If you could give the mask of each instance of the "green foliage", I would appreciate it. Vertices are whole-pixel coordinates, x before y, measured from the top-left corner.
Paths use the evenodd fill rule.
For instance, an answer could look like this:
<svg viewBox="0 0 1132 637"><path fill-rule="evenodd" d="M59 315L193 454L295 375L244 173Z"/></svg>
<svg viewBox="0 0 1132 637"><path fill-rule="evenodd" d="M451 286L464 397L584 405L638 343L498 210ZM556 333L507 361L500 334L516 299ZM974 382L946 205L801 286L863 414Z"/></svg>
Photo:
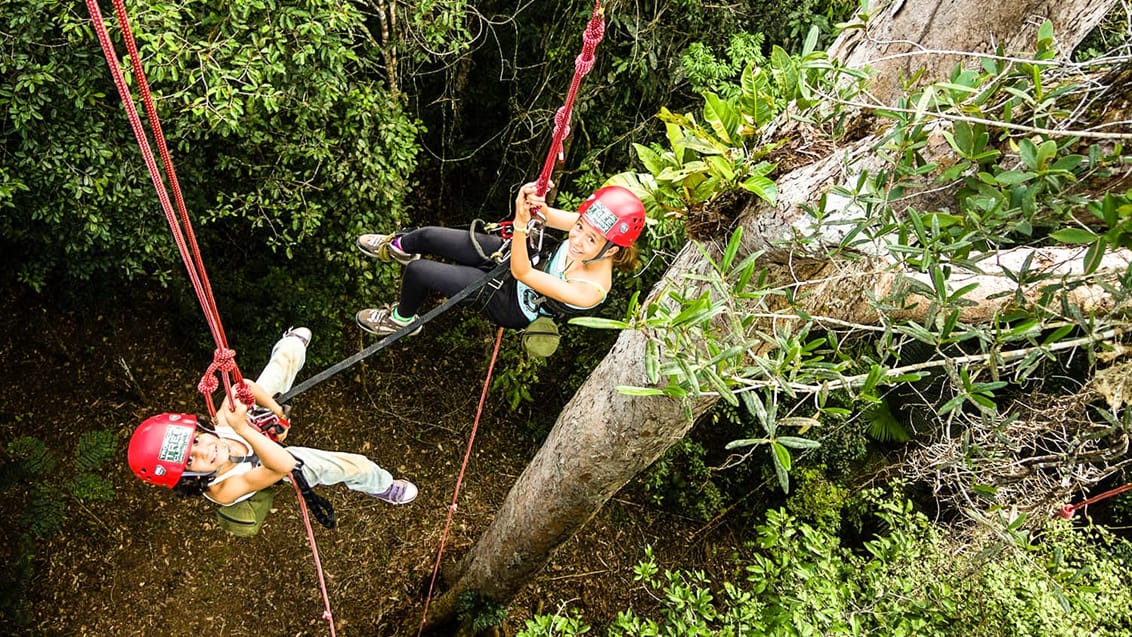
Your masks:
<svg viewBox="0 0 1132 637"><path fill-rule="evenodd" d="M20 475L32 480L41 479L53 472L56 466L56 460L53 454L47 449L45 444L42 440L29 436L21 436L8 444L7 449L11 457L11 466L16 468L15 474Z"/></svg>
<svg viewBox="0 0 1132 637"><path fill-rule="evenodd" d="M669 448L641 477L651 503L703 521L709 520L723 508L723 497L718 487L712 480L712 472L705 462L707 451L702 445L687 439L682 439Z"/></svg>
<svg viewBox="0 0 1132 637"><path fill-rule="evenodd" d="M543 615L539 614L530 619L525 619L524 628L517 633L515 637L576 637L590 632L590 628L579 616L555 615Z"/></svg>
<svg viewBox="0 0 1132 637"><path fill-rule="evenodd" d="M843 74L857 78L863 77L859 72L838 68L826 53L814 50L818 32L813 30L800 56L791 56L776 45L768 61L758 56L742 73L738 86L724 85L724 97L705 91L701 125L690 112L680 116L662 107L659 117L664 124L669 147L665 149L634 144L638 157L649 173L617 175L612 182L631 188L640 196L651 216L659 218L669 215L691 215L710 205L724 193L741 188L773 204L777 197L777 187L768 176L776 166L761 159L775 148L774 144L753 145L761 128L777 116L791 100L803 106L816 104L818 90L843 93L855 90L855 86L839 87L836 80ZM688 59L700 60L696 68L717 83L727 67L713 66L699 56Z"/></svg>
<svg viewBox="0 0 1132 637"><path fill-rule="evenodd" d="M924 635L989 637L998 635L1113 636L1123 634L1132 617L1131 568L1132 545L1096 528L1081 529L1059 522L1049 522L1041 536L1033 539L1017 532L1016 521L1000 520L998 532L951 538L905 502L883 497L867 505L884 527L858 550L843 545L836 533L807 524L781 510L768 511L766 522L758 528L758 539L740 557L733 580L714 581L697 570L662 570L651 547L635 570L634 578L660 605L646 615L625 609L608 628L610 637L709 635Z"/></svg>
<svg viewBox="0 0 1132 637"><path fill-rule="evenodd" d="M787 510L799 519L813 526L816 530L829 535L837 535L841 526L841 511L849 498L849 492L847 488L826 478L824 465L799 469L794 474L798 487L793 495L788 498L786 504Z"/></svg>
<svg viewBox="0 0 1132 637"><path fill-rule="evenodd" d="M0 486L6 489L26 485L27 499L20 516L21 526L34 537L45 538L52 536L61 529L68 512L67 497L91 501L108 501L114 499L115 491L113 483L99 473L116 453L118 444L116 434L110 430L98 430L81 433L70 461L60 466L55 456L42 440L29 436L23 436L9 443L7 449L10 458L0 469L0 473L16 479L7 479Z"/></svg>
<svg viewBox="0 0 1132 637"><path fill-rule="evenodd" d="M476 634L502 624L507 616L507 608L485 594L474 590L463 591L457 598L456 603L457 617L462 624L469 627Z"/></svg>
<svg viewBox="0 0 1132 637"><path fill-rule="evenodd" d="M895 416L889 408L886 402L881 401L867 406L862 415L868 423L868 433L871 438L880 442L908 442L911 438L909 431Z"/></svg>
<svg viewBox="0 0 1132 637"><path fill-rule="evenodd" d="M765 63L765 58L761 51L765 38L763 34L737 33L732 36L726 50L725 59L720 59L715 56L709 46L701 42L692 43L681 57L681 68L694 89L697 93L712 92L731 97L739 93L740 87L729 82L740 70L750 65L760 66Z"/></svg>
<svg viewBox="0 0 1132 637"><path fill-rule="evenodd" d="M74 457L75 468L80 472L96 470L110 460L117 450L117 437L111 429L86 431L80 434Z"/></svg>
<svg viewBox="0 0 1132 637"><path fill-rule="evenodd" d="M367 228L395 226L403 217L403 199L412 184L420 128L378 77L374 63L359 54L370 40L366 18L359 5L315 0L293 3L251 0L220 4L193 0L149 5L132 15L132 24L186 199L212 272L242 265L242 250L259 245L287 260L297 254L361 271L359 257L344 254L343 239ZM24 284L42 290L58 276L69 282L101 278L128 280L149 277L166 282L178 272L167 228L120 107L87 15L70 3L17 0L5 6L6 32L13 42L0 56L6 71L0 87L7 154L0 175L0 237Z"/></svg>

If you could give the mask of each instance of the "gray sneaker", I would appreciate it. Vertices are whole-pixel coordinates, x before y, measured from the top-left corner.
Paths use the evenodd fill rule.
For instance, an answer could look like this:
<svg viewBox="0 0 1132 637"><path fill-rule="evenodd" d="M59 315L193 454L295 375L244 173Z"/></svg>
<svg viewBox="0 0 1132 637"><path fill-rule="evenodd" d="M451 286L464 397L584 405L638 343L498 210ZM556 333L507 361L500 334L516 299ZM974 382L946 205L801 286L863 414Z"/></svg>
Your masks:
<svg viewBox="0 0 1132 637"><path fill-rule="evenodd" d="M297 328L290 328L284 332L281 338L293 337L298 339L302 342L304 346L308 346L312 337L311 331L305 327L301 327Z"/></svg>
<svg viewBox="0 0 1132 637"><path fill-rule="evenodd" d="M397 505L410 503L417 497L418 491L417 487L407 480L399 479L395 479L388 489L380 493L369 494L373 497L388 503Z"/></svg>
<svg viewBox="0 0 1132 637"><path fill-rule="evenodd" d="M394 307L387 306L383 308L369 308L359 311L356 316L356 321L359 327L368 332L383 337L395 333L418 319L415 315L405 322L400 322L392 316ZM422 325L409 334L414 335L420 332L423 327Z"/></svg>
<svg viewBox="0 0 1132 637"><path fill-rule="evenodd" d="M396 246L394 241L398 235L394 234L364 234L357 237L356 244L358 249L368 256L373 257L385 262L396 262L402 265L406 265L415 260L419 259L421 255L408 253Z"/></svg>

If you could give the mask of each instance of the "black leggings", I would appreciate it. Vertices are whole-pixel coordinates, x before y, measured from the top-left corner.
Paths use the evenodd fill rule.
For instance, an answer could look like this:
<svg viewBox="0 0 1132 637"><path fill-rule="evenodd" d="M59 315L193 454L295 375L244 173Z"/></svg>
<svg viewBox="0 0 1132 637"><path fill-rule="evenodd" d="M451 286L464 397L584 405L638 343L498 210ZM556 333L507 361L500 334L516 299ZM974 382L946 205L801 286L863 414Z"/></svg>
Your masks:
<svg viewBox="0 0 1132 637"><path fill-rule="evenodd" d="M401 316L409 317L418 313L430 291L445 297L451 296L479 280L496 265L494 261L483 258L472 243L472 235L466 230L430 226L414 230L400 237L400 246L405 252L445 258L455 262L454 264L422 259L412 261L406 266L401 288L398 312ZM497 291L486 285L478 295L472 295L472 299L480 299L482 310L494 323L507 328L521 329L529 325L529 320L521 311L517 297L517 283L508 275ZM476 233L475 239L484 254L489 256L502 246L504 240L498 236Z"/></svg>

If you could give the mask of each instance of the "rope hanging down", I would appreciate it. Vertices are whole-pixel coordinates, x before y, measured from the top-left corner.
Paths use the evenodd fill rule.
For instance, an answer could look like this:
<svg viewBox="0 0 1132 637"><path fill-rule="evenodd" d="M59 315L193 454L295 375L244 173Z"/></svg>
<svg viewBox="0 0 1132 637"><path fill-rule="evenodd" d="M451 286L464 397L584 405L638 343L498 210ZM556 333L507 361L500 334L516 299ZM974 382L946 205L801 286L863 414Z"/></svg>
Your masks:
<svg viewBox="0 0 1132 637"><path fill-rule="evenodd" d="M161 157L176 207L176 213L157 165L150 144L105 25L97 0L85 0L111 73L176 245L216 345L214 359L198 385L198 389L205 397L210 415L216 415L212 394L219 386L218 375L223 382L226 394L232 403L233 395L249 406L255 401L251 391L244 383L235 360L235 351L229 348L194 232L184 203L179 184L142 66L123 0L113 0L115 12L126 47L140 96Z"/></svg>
<svg viewBox="0 0 1132 637"><path fill-rule="evenodd" d="M498 328L492 356L489 365L464 456L459 473L444 527L424 606L421 623L418 632L418 637L422 634L427 618L428 610L438 575L447 537L455 514L457 510L459 493L469 460L493 373L502 338L504 328Z"/></svg>
<svg viewBox="0 0 1132 637"><path fill-rule="evenodd" d="M574 100L582 79L593 69L596 48L604 36L603 11L599 0L595 0L594 10L583 35L583 48L575 63L575 73L565 103L556 114L554 131L550 148L537 184L537 192L541 196L547 192L551 176L558 160L562 159L562 142L568 134ZM497 337L463 460L457 479L438 550L417 636L422 634L427 622L429 607L438 575L449 530L457 509L459 495L466 468L469 461L475 437L492 376L504 329L500 327L497 332ZM508 267L510 262L506 261L497 268ZM406 332L411 328L407 327L400 331Z"/></svg>
<svg viewBox="0 0 1132 637"><path fill-rule="evenodd" d="M116 15L127 49L147 117L160 153L179 216L175 212L153 154L149 141L130 92L96 0L85 1L112 76L179 252L216 345L214 359L198 385L198 389L205 397L210 415L216 416L212 395L219 386L218 376L222 379L229 402L234 407L234 398L250 406L255 402L250 389L243 381L235 360L236 353L228 345L212 291L156 111L129 23L123 0L113 0ZM331 636L336 634L316 544L304 500L299 498L300 504L319 579L325 609L323 615L329 624Z"/></svg>
<svg viewBox="0 0 1132 637"><path fill-rule="evenodd" d="M1087 499L1075 505L1071 504L1065 505L1055 514L1062 519L1071 519L1077 511L1084 508L1093 503L1119 494L1132 488L1132 482L1102 493Z"/></svg>

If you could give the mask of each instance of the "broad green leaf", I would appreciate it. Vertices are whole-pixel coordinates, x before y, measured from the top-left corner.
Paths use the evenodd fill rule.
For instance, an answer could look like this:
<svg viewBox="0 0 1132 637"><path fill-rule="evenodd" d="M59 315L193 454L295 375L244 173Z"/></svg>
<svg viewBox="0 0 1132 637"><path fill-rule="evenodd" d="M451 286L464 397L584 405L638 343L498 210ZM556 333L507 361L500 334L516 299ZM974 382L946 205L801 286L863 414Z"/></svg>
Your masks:
<svg viewBox="0 0 1132 637"><path fill-rule="evenodd" d="M1050 237L1060 242L1072 244L1083 244L1093 242L1098 236L1086 228L1064 228L1050 234Z"/></svg>
<svg viewBox="0 0 1132 637"><path fill-rule="evenodd" d="M615 386L616 391L624 395L645 396L651 396L664 395L664 391L656 388L652 388L629 386L622 386Z"/></svg>
<svg viewBox="0 0 1132 637"><path fill-rule="evenodd" d="M798 449L813 449L821 446L819 442L815 440L793 436L780 436L776 438L777 442L786 447Z"/></svg>
<svg viewBox="0 0 1132 637"><path fill-rule="evenodd" d="M743 188L753 193L761 199L773 205L777 203L778 190L774 181L768 178L760 176L753 176L742 183Z"/></svg>
<svg viewBox="0 0 1132 637"><path fill-rule="evenodd" d="M622 330L630 328L630 324L624 321L597 317L576 317L569 320L569 324L598 329L611 329Z"/></svg>

